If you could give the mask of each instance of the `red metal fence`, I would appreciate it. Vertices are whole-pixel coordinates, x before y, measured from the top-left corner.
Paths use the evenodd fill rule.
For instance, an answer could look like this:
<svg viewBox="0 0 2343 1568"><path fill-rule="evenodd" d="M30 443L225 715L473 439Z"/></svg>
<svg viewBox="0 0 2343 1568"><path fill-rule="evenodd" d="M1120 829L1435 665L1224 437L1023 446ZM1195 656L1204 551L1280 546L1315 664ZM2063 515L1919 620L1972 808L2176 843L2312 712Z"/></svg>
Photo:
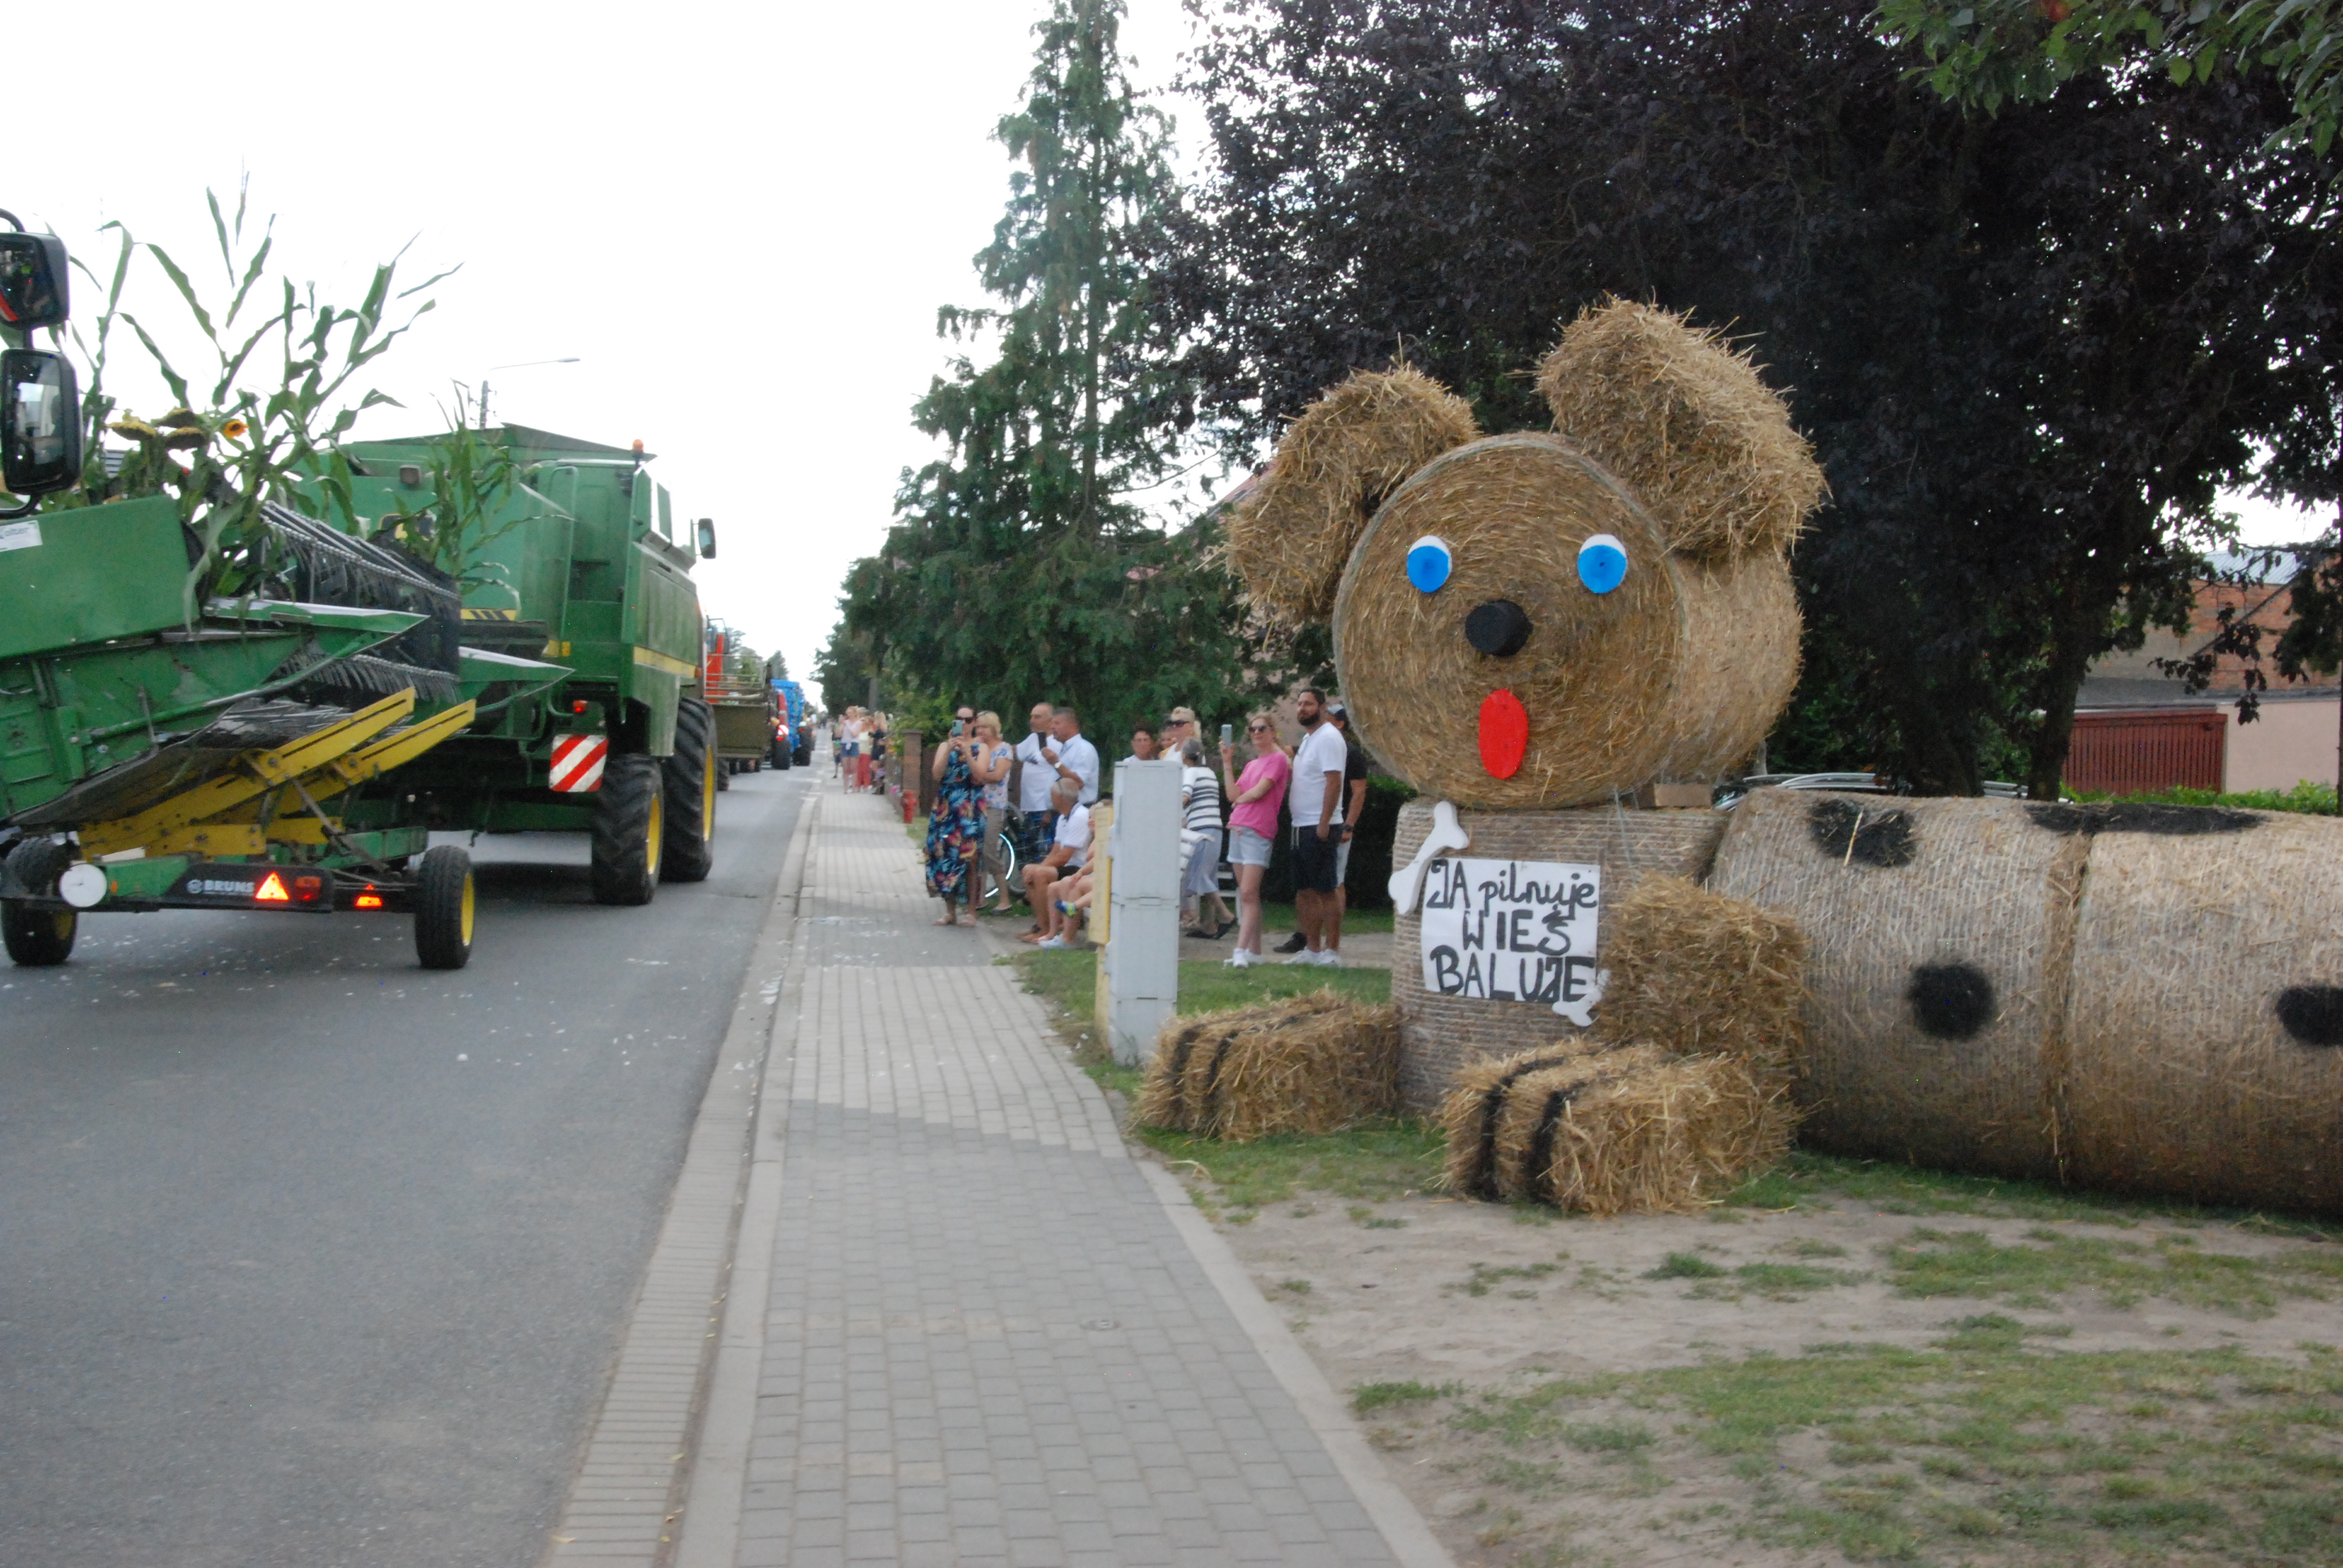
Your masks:
<svg viewBox="0 0 2343 1568"><path fill-rule="evenodd" d="M2077 713L2065 777L2069 789L2138 795L2177 788L2219 790L2224 785L2227 715L2220 708Z"/></svg>

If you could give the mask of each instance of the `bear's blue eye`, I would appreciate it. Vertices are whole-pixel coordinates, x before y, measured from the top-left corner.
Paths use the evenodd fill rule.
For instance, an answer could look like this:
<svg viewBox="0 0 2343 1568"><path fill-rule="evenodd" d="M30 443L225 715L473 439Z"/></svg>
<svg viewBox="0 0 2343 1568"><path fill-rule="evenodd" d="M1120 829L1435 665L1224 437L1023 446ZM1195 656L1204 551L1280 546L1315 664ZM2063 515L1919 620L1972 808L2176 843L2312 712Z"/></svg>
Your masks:
<svg viewBox="0 0 2343 1568"><path fill-rule="evenodd" d="M1625 550L1621 539L1608 534L1597 534L1587 538L1581 547L1578 557L1578 572L1584 586L1599 596L1613 591L1624 581L1628 563Z"/></svg>
<svg viewBox="0 0 2343 1568"><path fill-rule="evenodd" d="M1445 541L1437 536L1427 535L1421 538L1411 546L1405 559L1405 569L1409 581L1421 591L1430 594L1443 587L1450 576L1453 563L1450 548Z"/></svg>

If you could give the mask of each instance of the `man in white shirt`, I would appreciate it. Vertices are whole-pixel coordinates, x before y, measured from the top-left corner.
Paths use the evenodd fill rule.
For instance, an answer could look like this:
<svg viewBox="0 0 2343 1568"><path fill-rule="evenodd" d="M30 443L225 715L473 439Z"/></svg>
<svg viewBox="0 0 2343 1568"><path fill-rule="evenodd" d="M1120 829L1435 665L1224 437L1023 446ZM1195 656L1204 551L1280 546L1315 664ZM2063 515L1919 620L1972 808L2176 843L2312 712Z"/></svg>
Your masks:
<svg viewBox="0 0 2343 1568"><path fill-rule="evenodd" d="M1340 959L1324 946L1324 936L1334 911L1342 819L1341 793L1347 756L1343 736L1324 716L1322 693L1305 688L1297 697L1296 719L1306 731L1292 761L1288 806L1293 833L1292 849L1296 913L1307 947L1288 963L1339 968Z"/></svg>
<svg viewBox="0 0 2343 1568"><path fill-rule="evenodd" d="M1040 923L1038 934L1029 932L1025 940L1052 950L1067 947L1071 920L1059 907L1059 894L1071 887L1087 860L1091 834L1090 809L1080 803L1078 788L1072 781L1061 779L1052 787L1050 796L1054 821L1053 845L1043 858L1021 869L1029 900Z"/></svg>
<svg viewBox="0 0 2343 1568"><path fill-rule="evenodd" d="M1080 732L1079 716L1070 705L1056 708L1051 723L1054 744L1043 746L1041 756L1059 779L1073 780L1080 788L1080 803L1085 807L1097 802L1100 790L1100 761L1095 749Z"/></svg>
<svg viewBox="0 0 2343 1568"><path fill-rule="evenodd" d="M1013 749L1018 768L1016 797L1012 804L1016 812L1018 849L1021 864L1031 864L1041 859L1049 850L1052 817L1049 794L1057 776L1054 766L1044 758L1043 750L1052 743L1051 730L1055 710L1047 701L1034 704L1029 714L1030 733ZM1029 936L1042 930L1038 910Z"/></svg>

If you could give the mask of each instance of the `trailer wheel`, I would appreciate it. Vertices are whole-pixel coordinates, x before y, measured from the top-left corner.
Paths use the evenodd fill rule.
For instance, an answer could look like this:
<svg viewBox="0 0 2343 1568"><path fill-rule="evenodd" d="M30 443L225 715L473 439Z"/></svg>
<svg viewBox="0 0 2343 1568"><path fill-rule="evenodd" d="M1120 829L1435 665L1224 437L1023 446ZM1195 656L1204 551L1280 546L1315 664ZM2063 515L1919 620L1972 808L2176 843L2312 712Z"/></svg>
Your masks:
<svg viewBox="0 0 2343 1568"><path fill-rule="evenodd" d="M674 753L662 763L665 796L666 838L660 878L669 882L696 882L705 879L712 868L719 772L715 747L713 711L697 699L684 699L679 704Z"/></svg>
<svg viewBox="0 0 2343 1568"><path fill-rule="evenodd" d="M417 951L422 968L437 970L459 970L467 965L472 947L476 899L474 873L468 851L458 845L431 847L422 858L414 894L414 925Z"/></svg>
<svg viewBox="0 0 2343 1568"><path fill-rule="evenodd" d="M659 759L638 753L609 757L601 779L591 838L590 879L596 902L628 906L648 904L655 897L664 845L663 790Z"/></svg>
<svg viewBox="0 0 2343 1568"><path fill-rule="evenodd" d="M72 951L77 933L78 911L44 910L17 900L0 900L0 935L9 957L21 967L46 967L65 963ZM7 879L30 890L54 894L59 875L73 860L69 848L37 839L19 842L7 855Z"/></svg>
<svg viewBox="0 0 2343 1568"><path fill-rule="evenodd" d="M777 737L769 747L769 756L771 766L777 770L787 771L792 767L792 759L789 750Z"/></svg>

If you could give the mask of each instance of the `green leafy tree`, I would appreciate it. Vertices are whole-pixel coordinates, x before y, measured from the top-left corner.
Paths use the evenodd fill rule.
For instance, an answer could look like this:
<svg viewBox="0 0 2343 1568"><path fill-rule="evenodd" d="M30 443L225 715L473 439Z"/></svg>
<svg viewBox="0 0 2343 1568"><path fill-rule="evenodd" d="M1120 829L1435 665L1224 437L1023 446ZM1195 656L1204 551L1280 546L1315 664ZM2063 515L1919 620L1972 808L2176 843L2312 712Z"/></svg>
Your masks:
<svg viewBox="0 0 2343 1568"><path fill-rule="evenodd" d="M2329 343L2343 322L2335 187L2308 148L2271 145L2289 105L2266 77L2177 88L2162 75L2092 73L2048 100L1971 117L1910 76L1910 55L1875 35L1872 0L1601 0L1563 10L1483 0L1240 0L1221 13L1192 74L1208 106L1216 156L1172 283L1182 317L1211 342L1202 406L1242 443L1260 443L1319 390L1403 344L1413 361L1473 398L1486 429L1547 422L1520 370L1551 346L1558 321L1609 291L1687 310L1748 337L1825 464L1832 496L1795 558L1807 621L1806 680L1772 759L1814 768L1878 766L1930 792L1974 793L1987 776L2057 788L2079 685L2096 657L2187 618L2223 486L2258 482L2309 500L2335 495L2338 362Z"/></svg>
<svg viewBox="0 0 2343 1568"><path fill-rule="evenodd" d="M1915 70L1945 96L1991 114L2006 104L2041 101L2079 73L2138 67L2157 71L2182 85L2260 71L2274 75L2292 99L2293 117L2278 135L2306 141L2322 157L2332 148L2343 114L2343 4L2336 0L1882 0L1875 23L1883 38L1920 49L1929 63Z"/></svg>
<svg viewBox="0 0 2343 1568"><path fill-rule="evenodd" d="M1078 704L1092 731L1185 701L1225 711L1244 682L1235 585L1217 564L1209 519L1170 533L1152 526L1136 499L1172 475L1193 416L1193 387L1180 337L1168 324L1155 284L1178 197L1166 156L1169 121L1139 99L1116 52L1121 0L1059 0L1037 28L1036 63L1021 106L995 133L1015 163L1006 209L990 243L976 258L983 286L998 303L939 312L939 333L964 347L914 408L914 422L947 451L918 472L907 472L897 499L898 521L879 555L855 564L845 582L839 657L856 640L900 707L971 701L1010 715L1038 699Z"/></svg>

